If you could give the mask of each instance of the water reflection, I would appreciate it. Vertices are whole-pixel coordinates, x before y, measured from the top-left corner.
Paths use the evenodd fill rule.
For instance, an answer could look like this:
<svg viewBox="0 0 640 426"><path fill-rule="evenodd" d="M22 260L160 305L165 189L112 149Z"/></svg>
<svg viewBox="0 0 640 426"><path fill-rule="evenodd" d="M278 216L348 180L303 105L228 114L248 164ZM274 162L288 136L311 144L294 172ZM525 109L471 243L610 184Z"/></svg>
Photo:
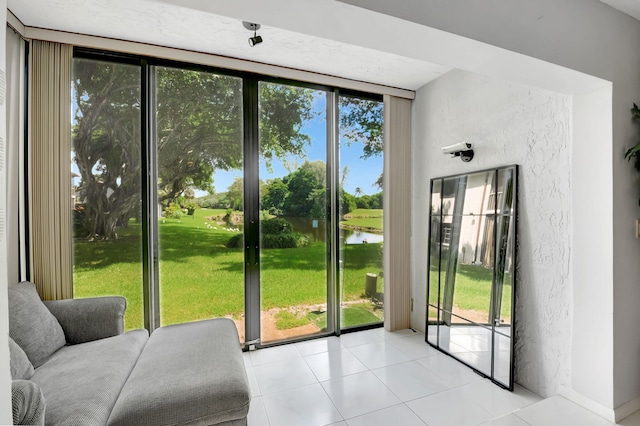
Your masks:
<svg viewBox="0 0 640 426"><path fill-rule="evenodd" d="M314 241L326 242L325 222L321 220L316 220L306 217L282 217L292 224L295 232L299 232L308 235ZM341 237L344 241L344 244L383 243L383 234L347 229L340 229Z"/></svg>
<svg viewBox="0 0 640 426"><path fill-rule="evenodd" d="M383 242L383 234L376 234L368 232L347 230L342 228L341 232L344 238L345 244L351 244L374 243L379 243Z"/></svg>

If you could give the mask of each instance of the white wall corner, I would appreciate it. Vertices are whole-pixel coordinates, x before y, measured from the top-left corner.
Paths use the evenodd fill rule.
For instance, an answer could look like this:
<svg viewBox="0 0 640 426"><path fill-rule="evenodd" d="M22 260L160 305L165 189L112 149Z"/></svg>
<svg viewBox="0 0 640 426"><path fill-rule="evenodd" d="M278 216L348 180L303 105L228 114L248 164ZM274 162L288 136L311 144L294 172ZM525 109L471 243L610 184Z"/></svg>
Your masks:
<svg viewBox="0 0 640 426"><path fill-rule="evenodd" d="M617 418L616 410L605 406L566 386L560 386L559 391L559 395L575 403L601 417L610 422L615 423L623 418ZM640 399L637 403L640 404Z"/></svg>

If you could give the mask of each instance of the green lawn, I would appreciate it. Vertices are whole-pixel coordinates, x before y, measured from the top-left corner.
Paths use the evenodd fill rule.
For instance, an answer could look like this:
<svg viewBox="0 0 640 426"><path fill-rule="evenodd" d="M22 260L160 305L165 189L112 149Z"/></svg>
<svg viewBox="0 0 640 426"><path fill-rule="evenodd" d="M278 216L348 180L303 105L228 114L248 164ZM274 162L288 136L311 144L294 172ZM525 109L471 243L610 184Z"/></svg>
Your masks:
<svg viewBox="0 0 640 426"><path fill-rule="evenodd" d="M375 231L381 232L383 228L383 209L357 209L344 216L344 220L340 222L341 227L350 228L356 228L364 230Z"/></svg>
<svg viewBox="0 0 640 426"><path fill-rule="evenodd" d="M194 216L184 216L180 219L161 219L159 224L160 244L160 295L162 324L168 324L226 315L241 316L244 304L244 255L242 249L227 249L224 244L237 232L226 229L226 225L218 225L204 218L221 214L222 210L198 209ZM139 224L131 223L130 228L119 231L120 239L112 241L93 241L79 240L75 242L74 296L79 298L103 295L123 295L128 303L125 324L127 329L143 327L141 247ZM326 303L326 257L324 243L313 243L308 247L293 249L262 249L262 309ZM378 244L346 245L344 251L344 300L360 300L364 291L365 277L368 272L380 273L381 262ZM378 291L382 292L384 280L378 279Z"/></svg>
<svg viewBox="0 0 640 426"><path fill-rule="evenodd" d="M490 307L490 298L493 275L493 270L480 265L471 265L459 264L457 271L455 283L454 306L460 309L479 312L486 312L487 319ZM510 274L505 274L505 284L503 287L503 292L501 310L501 317L506 320L510 319L511 313L511 278ZM430 286L435 290L429 292L429 303L437 306L437 285L438 281L437 260L431 265L430 280ZM446 269L446 261L443 261L442 267ZM441 277L444 282L445 277L444 271ZM442 281L441 285L445 285Z"/></svg>
<svg viewBox="0 0 640 426"><path fill-rule="evenodd" d="M383 218L383 209L357 209L345 215L348 218Z"/></svg>

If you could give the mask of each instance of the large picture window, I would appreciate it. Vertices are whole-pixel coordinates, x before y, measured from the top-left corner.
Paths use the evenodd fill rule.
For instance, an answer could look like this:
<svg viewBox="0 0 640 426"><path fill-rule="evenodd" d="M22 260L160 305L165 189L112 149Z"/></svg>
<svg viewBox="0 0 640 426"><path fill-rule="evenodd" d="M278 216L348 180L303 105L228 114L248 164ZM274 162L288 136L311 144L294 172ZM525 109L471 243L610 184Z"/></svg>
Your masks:
<svg viewBox="0 0 640 426"><path fill-rule="evenodd" d="M343 329L383 323L382 220L382 99L364 94L340 95L339 89L143 58L111 56L104 52L77 50L73 64L73 141L71 159L73 178L74 296L123 295L127 300L126 329L157 326L225 316L235 320L242 340L257 345L339 332Z"/></svg>

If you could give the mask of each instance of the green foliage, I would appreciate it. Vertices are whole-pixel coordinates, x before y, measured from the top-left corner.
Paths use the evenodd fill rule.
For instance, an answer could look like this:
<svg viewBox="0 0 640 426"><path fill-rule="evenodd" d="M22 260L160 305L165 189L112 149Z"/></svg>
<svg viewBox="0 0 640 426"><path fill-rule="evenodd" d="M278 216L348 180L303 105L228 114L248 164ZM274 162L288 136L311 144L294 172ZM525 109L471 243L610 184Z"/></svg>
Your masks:
<svg viewBox="0 0 640 426"><path fill-rule="evenodd" d="M290 248L305 247L310 244L310 240L306 235L295 232L292 224L286 220L281 218L274 218L261 221L261 248Z"/></svg>
<svg viewBox="0 0 640 426"><path fill-rule="evenodd" d="M208 195L201 197L195 200L199 207L204 208L223 209L227 209L230 203L227 198L227 193L213 193Z"/></svg>
<svg viewBox="0 0 640 426"><path fill-rule="evenodd" d="M279 248L299 248L309 246L311 242L309 237L301 233L295 232L292 224L283 218L277 218L266 219L261 221L261 247L266 249ZM230 248L241 248L243 245L243 234L238 234L231 237L224 246Z"/></svg>
<svg viewBox="0 0 640 426"><path fill-rule="evenodd" d="M116 226L125 223L138 212L141 189L140 172L141 168L140 71L137 67L94 60L74 59L72 88L75 103L73 130L73 158L80 172L81 198L86 201L88 221L92 226L90 233L106 237L115 236ZM242 169L242 79L197 71L165 67L156 67L156 80L159 202L165 207L194 188L212 192L213 170ZM304 148L311 139L302 132L303 123L313 118L314 90L261 82L260 87L260 114L261 156L268 161L290 155L304 156ZM243 201L235 192L230 195L228 205L239 210ZM220 207L220 200L208 206Z"/></svg>
<svg viewBox="0 0 640 426"><path fill-rule="evenodd" d="M179 205L175 203L171 203L170 205L163 210L164 216L165 218L176 219L180 219L184 213L183 210L180 205Z"/></svg>
<svg viewBox="0 0 640 426"><path fill-rule="evenodd" d="M233 236L226 242L225 246L228 248L242 248L243 246L244 236L241 232L241 234L237 234Z"/></svg>
<svg viewBox="0 0 640 426"><path fill-rule="evenodd" d="M267 210L274 215L284 215L285 201L289 193L288 186L279 178L275 178L275 179L268 181L265 187L265 193L262 199L262 208Z"/></svg>
<svg viewBox="0 0 640 426"><path fill-rule="evenodd" d="M236 177L233 182L228 188L227 192L226 197L229 203L231 209L239 210L243 210L244 194L244 185L243 178Z"/></svg>
<svg viewBox="0 0 640 426"><path fill-rule="evenodd" d="M639 142L625 152L624 157L629 161L634 160L633 164L635 169L640 173L640 142ZM633 120L637 123L640 119L640 108L634 103L631 111Z"/></svg>
<svg viewBox="0 0 640 426"><path fill-rule="evenodd" d="M73 208L72 214L73 220L72 224L73 226L73 236L76 238L83 237L87 237L91 230L91 225L89 222L90 217L86 213L86 207L81 204L75 204Z"/></svg>
<svg viewBox="0 0 640 426"><path fill-rule="evenodd" d="M322 191L322 196L324 196L324 189L326 185L325 163L321 161L310 162L306 161L296 170L283 178L283 182L287 185L289 192L284 202L283 209L284 216L301 217L312 217L312 210L316 217L322 217L325 206L324 199L320 200L318 191Z"/></svg>
<svg viewBox="0 0 640 426"><path fill-rule="evenodd" d="M187 215L192 216L194 216L195 212L195 210L200 207L199 206L195 201L188 201L183 204L182 205L183 208L187 210Z"/></svg>
<svg viewBox="0 0 640 426"><path fill-rule="evenodd" d="M357 204L356 197L352 195L341 189L340 194L340 201L341 215L345 215L357 209Z"/></svg>
<svg viewBox="0 0 640 426"><path fill-rule="evenodd" d="M279 248L296 248L305 247L310 244L310 240L308 236L300 233L291 233L287 234L263 234L261 238L261 247L266 249Z"/></svg>
<svg viewBox="0 0 640 426"><path fill-rule="evenodd" d="M359 143L363 143L363 155L360 157L364 159L374 156L378 156L382 154L383 148L383 104L382 102L353 97L342 96L339 98L340 114L340 120L341 142L346 144Z"/></svg>
<svg viewBox="0 0 640 426"><path fill-rule="evenodd" d="M383 207L382 202L383 204L383 192L378 193L373 195L362 195L356 198L357 209L382 209Z"/></svg>
<svg viewBox="0 0 640 426"><path fill-rule="evenodd" d="M280 218L272 218L261 222L261 231L262 235L274 235L290 233L294 233L293 225L288 221L284 219Z"/></svg>
<svg viewBox="0 0 640 426"><path fill-rule="evenodd" d="M261 82L259 86L259 96L260 102L259 115L259 127L261 154L262 158L269 164L272 158L283 158L289 154L304 157L304 147L310 143L310 137L300 132L304 123L314 117L313 110L314 91L306 88L281 84Z"/></svg>
<svg viewBox="0 0 640 426"><path fill-rule="evenodd" d="M626 151L624 157L628 160L635 159L634 166L640 173L640 141L638 143ZM632 110L631 108L632 117L634 121L640 120L640 109L634 102Z"/></svg>

